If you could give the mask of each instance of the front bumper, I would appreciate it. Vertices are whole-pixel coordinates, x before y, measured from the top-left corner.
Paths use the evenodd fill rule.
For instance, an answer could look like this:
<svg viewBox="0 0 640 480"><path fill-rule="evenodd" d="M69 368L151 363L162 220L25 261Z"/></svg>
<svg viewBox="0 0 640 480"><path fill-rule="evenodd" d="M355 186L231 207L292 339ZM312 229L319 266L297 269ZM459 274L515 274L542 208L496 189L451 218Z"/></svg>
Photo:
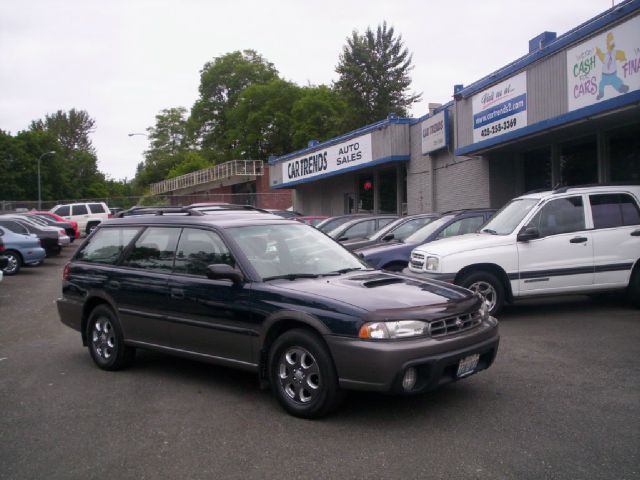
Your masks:
<svg viewBox="0 0 640 480"><path fill-rule="evenodd" d="M407 276L422 280L435 280L444 282L449 283L454 283L456 273L438 273L422 271L418 272L413 271L409 268L405 268L402 273Z"/></svg>
<svg viewBox="0 0 640 480"><path fill-rule="evenodd" d="M496 356L499 343L498 321L491 318L473 329L447 337L388 341L369 341L348 337L326 336L326 340L336 365L340 386L346 389L402 393L418 393L434 389L443 384L457 380L457 368L460 360L474 354L480 354L480 359L473 374L490 367ZM402 378L409 367L415 367L418 377L417 381L412 391L406 392L401 387Z"/></svg>

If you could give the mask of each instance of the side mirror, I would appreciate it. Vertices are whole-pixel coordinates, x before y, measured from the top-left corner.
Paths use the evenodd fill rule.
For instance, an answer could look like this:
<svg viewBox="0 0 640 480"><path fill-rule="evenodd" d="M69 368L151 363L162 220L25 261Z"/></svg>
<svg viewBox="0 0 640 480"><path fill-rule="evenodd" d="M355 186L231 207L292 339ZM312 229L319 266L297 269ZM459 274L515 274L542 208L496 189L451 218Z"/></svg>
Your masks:
<svg viewBox="0 0 640 480"><path fill-rule="evenodd" d="M525 227L517 234L517 241L525 242L534 239L541 237L539 231L536 227Z"/></svg>
<svg viewBox="0 0 640 480"><path fill-rule="evenodd" d="M350 239L346 236L345 236L338 238L337 242L341 242L349 240Z"/></svg>
<svg viewBox="0 0 640 480"><path fill-rule="evenodd" d="M236 285L240 284L243 280L243 276L241 272L235 268L227 264L212 264L207 267L207 278L214 280L220 280L225 279L230 280Z"/></svg>
<svg viewBox="0 0 640 480"><path fill-rule="evenodd" d="M393 233L392 233L385 235L382 239L383 241L388 242L394 239L395 237Z"/></svg>

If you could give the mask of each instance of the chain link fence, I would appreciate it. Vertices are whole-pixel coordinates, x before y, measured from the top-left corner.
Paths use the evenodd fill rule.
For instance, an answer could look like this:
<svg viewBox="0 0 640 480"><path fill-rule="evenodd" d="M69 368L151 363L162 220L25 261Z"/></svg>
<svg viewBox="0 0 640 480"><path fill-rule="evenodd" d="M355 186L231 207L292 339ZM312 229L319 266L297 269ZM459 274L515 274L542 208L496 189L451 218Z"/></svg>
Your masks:
<svg viewBox="0 0 640 480"><path fill-rule="evenodd" d="M209 193L201 193L189 195L166 195L94 198L66 199L41 202L41 210L49 210L59 204L104 202L111 208L129 208L133 206L185 206L195 203L227 203L256 206L260 208L279 209L284 210L292 208L292 195L288 192L270 192L268 193L223 193L219 194ZM38 210L38 201L28 200L0 200L0 213L16 212Z"/></svg>

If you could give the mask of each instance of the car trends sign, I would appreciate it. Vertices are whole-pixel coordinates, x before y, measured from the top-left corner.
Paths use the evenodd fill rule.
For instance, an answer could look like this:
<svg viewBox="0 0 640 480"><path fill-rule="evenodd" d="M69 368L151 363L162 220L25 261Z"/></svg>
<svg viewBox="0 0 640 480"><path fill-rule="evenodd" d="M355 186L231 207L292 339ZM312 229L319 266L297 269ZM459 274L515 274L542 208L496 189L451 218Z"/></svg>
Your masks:
<svg viewBox="0 0 640 480"><path fill-rule="evenodd" d="M328 146L293 158L282 163L282 183L285 184L307 179L333 172L337 172L371 162L372 158L371 135L363 135L341 143Z"/></svg>
<svg viewBox="0 0 640 480"><path fill-rule="evenodd" d="M447 133L448 129L447 124L447 110L442 110L426 119L421 123L422 147L422 154L427 154L447 146Z"/></svg>
<svg viewBox="0 0 640 480"><path fill-rule="evenodd" d="M631 19L592 38L567 51L567 65L568 111L596 104L640 88L640 15Z"/></svg>
<svg viewBox="0 0 640 480"><path fill-rule="evenodd" d="M486 90L477 94L472 97L473 121L473 136L474 142L486 140L527 126L527 102L526 71L517 75L497 84Z"/></svg>

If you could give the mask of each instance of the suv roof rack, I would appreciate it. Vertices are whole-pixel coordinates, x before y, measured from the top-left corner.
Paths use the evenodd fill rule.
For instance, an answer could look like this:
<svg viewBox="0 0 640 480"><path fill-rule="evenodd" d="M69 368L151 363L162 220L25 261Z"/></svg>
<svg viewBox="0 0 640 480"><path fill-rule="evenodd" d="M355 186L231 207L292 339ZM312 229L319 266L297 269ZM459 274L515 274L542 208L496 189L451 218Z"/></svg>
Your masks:
<svg viewBox="0 0 640 480"><path fill-rule="evenodd" d="M441 212L440 215L444 215L460 213L472 212L481 211L492 210L496 210L496 209L488 207L485 207L481 208L475 208L461 209L457 209Z"/></svg>
<svg viewBox="0 0 640 480"><path fill-rule="evenodd" d="M270 214L273 213L265 209L246 204L245 205L235 204L215 204L198 206L198 204L194 204L184 208L195 209L201 212L206 212L227 210L247 210Z"/></svg>
<svg viewBox="0 0 640 480"><path fill-rule="evenodd" d="M116 218L121 218L130 216L145 215L163 215L166 213L182 213L194 216L203 216L204 214L199 211L183 207L148 207L133 207L118 213Z"/></svg>

